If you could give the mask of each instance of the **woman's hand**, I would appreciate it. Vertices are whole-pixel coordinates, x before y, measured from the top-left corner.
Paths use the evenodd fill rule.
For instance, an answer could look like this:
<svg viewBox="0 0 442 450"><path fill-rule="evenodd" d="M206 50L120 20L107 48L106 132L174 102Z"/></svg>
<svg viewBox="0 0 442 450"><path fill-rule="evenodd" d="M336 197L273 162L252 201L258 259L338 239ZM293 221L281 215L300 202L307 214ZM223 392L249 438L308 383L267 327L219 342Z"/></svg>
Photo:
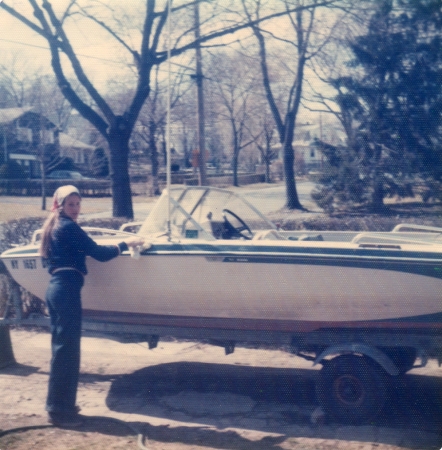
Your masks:
<svg viewBox="0 0 442 450"><path fill-rule="evenodd" d="M151 245L150 243L146 243L144 239L140 237L135 237L125 241L126 244L129 248L129 252L132 258L138 260L140 257L140 252L145 249L149 248Z"/></svg>
<svg viewBox="0 0 442 450"><path fill-rule="evenodd" d="M135 237L127 240L125 240L126 245L130 248L134 248L141 247L144 245L145 241L143 238L139 237Z"/></svg>

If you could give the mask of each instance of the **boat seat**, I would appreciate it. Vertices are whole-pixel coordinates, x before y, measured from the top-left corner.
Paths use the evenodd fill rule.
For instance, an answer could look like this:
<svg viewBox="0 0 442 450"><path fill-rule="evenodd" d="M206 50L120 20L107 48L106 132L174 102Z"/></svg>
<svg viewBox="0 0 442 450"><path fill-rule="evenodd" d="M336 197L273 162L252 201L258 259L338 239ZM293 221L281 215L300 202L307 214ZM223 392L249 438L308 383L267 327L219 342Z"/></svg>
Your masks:
<svg viewBox="0 0 442 450"><path fill-rule="evenodd" d="M217 239L222 239L224 230L224 222L220 221L212 221L211 219L210 224L211 230L210 230L213 236Z"/></svg>

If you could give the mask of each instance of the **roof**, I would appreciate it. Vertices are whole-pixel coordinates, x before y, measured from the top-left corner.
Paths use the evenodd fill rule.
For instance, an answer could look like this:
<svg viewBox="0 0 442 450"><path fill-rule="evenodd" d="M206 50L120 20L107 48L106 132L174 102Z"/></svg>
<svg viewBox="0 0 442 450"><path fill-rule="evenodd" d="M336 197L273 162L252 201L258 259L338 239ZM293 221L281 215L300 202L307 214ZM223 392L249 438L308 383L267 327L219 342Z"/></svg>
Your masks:
<svg viewBox="0 0 442 450"><path fill-rule="evenodd" d="M59 133L59 137L60 147L65 148L82 149L91 150L95 150L96 147L93 146L85 143L76 139L65 133Z"/></svg>
<svg viewBox="0 0 442 450"><path fill-rule="evenodd" d="M34 108L27 106L29 107L22 107L8 108L0 109L0 124L6 124L10 123L19 118L30 111ZM95 147L78 140L72 137L65 133L59 133L60 147L65 148L95 150Z"/></svg>
<svg viewBox="0 0 442 450"><path fill-rule="evenodd" d="M26 113L32 110L32 107L17 107L13 108L8 108L0 109L0 124L7 124L12 122L20 117Z"/></svg>

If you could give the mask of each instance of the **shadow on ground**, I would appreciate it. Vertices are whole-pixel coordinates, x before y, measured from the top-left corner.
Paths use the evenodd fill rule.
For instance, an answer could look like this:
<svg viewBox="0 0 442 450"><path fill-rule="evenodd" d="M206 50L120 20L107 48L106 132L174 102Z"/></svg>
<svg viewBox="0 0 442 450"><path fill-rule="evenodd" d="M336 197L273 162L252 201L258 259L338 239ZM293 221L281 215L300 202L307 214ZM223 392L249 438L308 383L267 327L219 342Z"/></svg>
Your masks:
<svg viewBox="0 0 442 450"><path fill-rule="evenodd" d="M167 427L139 424L152 439L166 442L171 439L192 444L203 444L217 448L271 448L281 442L279 437L267 437L261 446L256 440L251 442L231 429L238 428L266 433L276 433L283 436L283 440L302 437L326 439L342 439L351 441L370 442L376 437L376 442L398 445L397 436L393 440L392 433L400 436L404 432L404 440L400 443L416 449L421 445L415 442L411 436L423 438L430 434L442 443L442 393L441 378L416 375L407 375L395 380L392 386L392 393L385 409L373 422L360 426L348 426L328 420L315 424L311 424L311 415L318 406L315 396L315 382L318 372L314 370L248 367L234 365L180 362L147 367L130 374L114 376L107 399L107 406L114 411L131 414L137 414L189 423L189 427L177 427L172 430ZM83 381L92 381L94 375L85 374Z"/></svg>

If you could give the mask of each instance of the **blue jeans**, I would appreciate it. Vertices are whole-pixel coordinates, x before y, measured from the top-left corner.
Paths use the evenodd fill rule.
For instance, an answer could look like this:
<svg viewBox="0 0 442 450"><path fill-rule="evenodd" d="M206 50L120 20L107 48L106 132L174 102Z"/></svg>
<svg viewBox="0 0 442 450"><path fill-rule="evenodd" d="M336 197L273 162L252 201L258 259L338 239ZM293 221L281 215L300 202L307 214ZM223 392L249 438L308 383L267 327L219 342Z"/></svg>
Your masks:
<svg viewBox="0 0 442 450"><path fill-rule="evenodd" d="M75 408L80 366L80 349L82 312L81 307L81 289L84 283L83 276L75 271L68 270L58 272L52 275L46 294L46 300L50 315L52 339L52 353L46 409L50 414L70 415L77 413Z"/></svg>

